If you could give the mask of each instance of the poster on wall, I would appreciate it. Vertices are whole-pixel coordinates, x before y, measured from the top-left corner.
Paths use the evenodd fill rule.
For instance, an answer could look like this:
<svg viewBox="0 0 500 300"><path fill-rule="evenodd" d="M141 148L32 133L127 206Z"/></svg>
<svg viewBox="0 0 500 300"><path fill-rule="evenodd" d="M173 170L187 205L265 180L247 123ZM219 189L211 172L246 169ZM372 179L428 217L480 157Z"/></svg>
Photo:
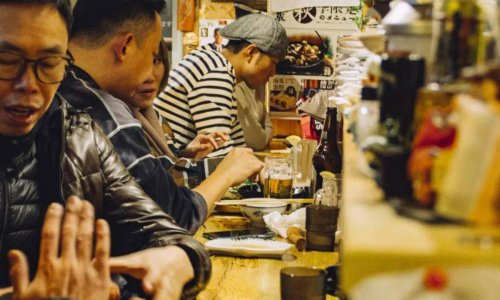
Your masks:
<svg viewBox="0 0 500 300"><path fill-rule="evenodd" d="M161 22L162 28L162 36L165 38L172 38L172 32L173 28L172 23L172 0L166 0L166 6L165 8L160 15Z"/></svg>
<svg viewBox="0 0 500 300"><path fill-rule="evenodd" d="M219 30L231 23L235 21L231 19L224 19L222 20L199 20L199 46L201 46L209 44L213 44L215 47L215 49L221 49L222 37L218 33Z"/></svg>
<svg viewBox="0 0 500 300"><path fill-rule="evenodd" d="M274 112L274 116L294 116L297 106L298 101L307 101L322 90L334 90L336 81L331 78L327 78L319 76L299 76L275 75L269 82L269 104L271 112Z"/></svg>
<svg viewBox="0 0 500 300"><path fill-rule="evenodd" d="M335 86L335 63L337 47L337 43L339 36L351 35L362 30L363 25L362 6L360 0L345 0L336 2L337 6L331 6L331 1L315 1L316 6L310 6L312 3L301 1L269 0L270 15L276 19L286 29L289 43L285 60L277 64L276 75L270 80L269 87L268 100L271 116L277 116L290 117L295 115L298 100L305 101L321 90L333 90Z"/></svg>

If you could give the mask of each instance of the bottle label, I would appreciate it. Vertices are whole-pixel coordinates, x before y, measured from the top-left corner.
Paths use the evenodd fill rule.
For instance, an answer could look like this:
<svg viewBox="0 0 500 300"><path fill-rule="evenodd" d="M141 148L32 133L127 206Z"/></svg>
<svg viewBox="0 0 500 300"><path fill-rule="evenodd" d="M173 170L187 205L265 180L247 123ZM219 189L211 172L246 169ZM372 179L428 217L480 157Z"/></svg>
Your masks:
<svg viewBox="0 0 500 300"><path fill-rule="evenodd" d="M328 137L328 131L326 130L322 130L321 138L322 140L326 140Z"/></svg>

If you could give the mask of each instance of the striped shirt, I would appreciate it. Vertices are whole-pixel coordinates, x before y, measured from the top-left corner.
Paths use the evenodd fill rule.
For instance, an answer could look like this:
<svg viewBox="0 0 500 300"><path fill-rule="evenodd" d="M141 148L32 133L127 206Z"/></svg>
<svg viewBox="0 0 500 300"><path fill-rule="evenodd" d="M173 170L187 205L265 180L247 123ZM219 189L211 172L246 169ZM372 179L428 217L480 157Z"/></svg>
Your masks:
<svg viewBox="0 0 500 300"><path fill-rule="evenodd" d="M234 94L236 83L234 68L218 51L204 49L192 50L170 73L168 83L164 91L155 99L154 106L160 115L168 121L174 134L175 147L179 147L190 142L199 134L207 134L215 132L229 133L229 140L217 150L211 153L209 157L225 156L233 147L240 147L245 146L242 128L237 119L237 104Z"/></svg>

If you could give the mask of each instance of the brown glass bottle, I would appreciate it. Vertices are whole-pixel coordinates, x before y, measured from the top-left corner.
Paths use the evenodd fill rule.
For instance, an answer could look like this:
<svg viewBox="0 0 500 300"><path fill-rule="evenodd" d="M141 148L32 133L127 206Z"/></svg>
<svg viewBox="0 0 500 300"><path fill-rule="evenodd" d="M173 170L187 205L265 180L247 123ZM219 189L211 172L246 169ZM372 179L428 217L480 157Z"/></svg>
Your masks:
<svg viewBox="0 0 500 300"><path fill-rule="evenodd" d="M324 171L328 171L337 174L342 174L342 156L338 140L339 139L338 132L339 123L337 117L337 108L329 106L323 128L321 139L313 157L313 165L317 174L316 183L316 191L322 188L322 178L319 174Z"/></svg>

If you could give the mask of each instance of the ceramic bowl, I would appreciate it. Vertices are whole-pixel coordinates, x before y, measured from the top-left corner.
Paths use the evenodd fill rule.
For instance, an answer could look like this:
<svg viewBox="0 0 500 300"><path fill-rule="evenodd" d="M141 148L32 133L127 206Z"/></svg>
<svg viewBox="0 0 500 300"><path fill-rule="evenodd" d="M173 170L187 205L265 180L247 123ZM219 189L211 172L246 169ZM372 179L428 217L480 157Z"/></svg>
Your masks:
<svg viewBox="0 0 500 300"><path fill-rule="evenodd" d="M364 45L368 50L374 53L380 53L384 51L385 51L385 43L386 39L385 35L385 31L381 30L376 30L372 31L369 31L356 34L359 39Z"/></svg>
<svg viewBox="0 0 500 300"><path fill-rule="evenodd" d="M263 204L261 203L253 205L254 204L248 204L245 206L240 206L241 211L243 215L249 219L254 227L261 228L265 228L266 225L263 219L263 216L275 211L282 213L286 212L287 204L283 202L282 204ZM246 199L246 201L262 201L271 200L275 201L279 199L257 198L252 199Z"/></svg>

